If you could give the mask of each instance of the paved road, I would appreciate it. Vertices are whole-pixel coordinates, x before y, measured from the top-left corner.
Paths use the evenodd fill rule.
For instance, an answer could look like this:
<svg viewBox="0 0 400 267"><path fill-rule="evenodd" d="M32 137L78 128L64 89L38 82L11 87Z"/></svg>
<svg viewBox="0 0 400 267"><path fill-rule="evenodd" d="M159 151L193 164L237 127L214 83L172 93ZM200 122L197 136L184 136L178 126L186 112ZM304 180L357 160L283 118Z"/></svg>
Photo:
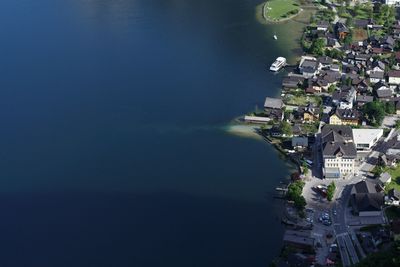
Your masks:
<svg viewBox="0 0 400 267"><path fill-rule="evenodd" d="M348 254L347 251L345 243L343 236L339 235L341 236L337 236L337 240L339 248L342 261L342 265L346 267L351 265L350 259Z"/></svg>
<svg viewBox="0 0 400 267"><path fill-rule="evenodd" d="M352 241L349 234L347 233L346 232L343 236L344 240L345 240L346 246L350 256L351 260L353 264L357 264L359 261L359 259L357 253L355 249Z"/></svg>

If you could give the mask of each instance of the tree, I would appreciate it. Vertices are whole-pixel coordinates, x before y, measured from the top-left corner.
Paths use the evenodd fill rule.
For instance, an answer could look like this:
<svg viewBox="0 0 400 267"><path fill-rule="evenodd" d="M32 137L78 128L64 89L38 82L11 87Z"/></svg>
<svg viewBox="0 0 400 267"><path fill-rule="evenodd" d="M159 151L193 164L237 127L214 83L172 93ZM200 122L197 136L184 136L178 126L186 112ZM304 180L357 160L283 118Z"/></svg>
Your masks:
<svg viewBox="0 0 400 267"><path fill-rule="evenodd" d="M328 201L332 201L336 188L336 186L334 182L332 180L331 184L328 185L327 190L327 199Z"/></svg>
<svg viewBox="0 0 400 267"><path fill-rule="evenodd" d="M325 45L324 39L320 38L319 38L315 40L314 40L310 48L310 53L313 54L320 56L324 55L324 51Z"/></svg>
<svg viewBox="0 0 400 267"><path fill-rule="evenodd" d="M384 118L385 114L385 104L379 101L374 101L368 103L364 105L362 109L365 116L371 125L376 126L380 126Z"/></svg>
<svg viewBox="0 0 400 267"><path fill-rule="evenodd" d="M397 120L395 123L395 128L398 129L400 128L400 120Z"/></svg>
<svg viewBox="0 0 400 267"><path fill-rule="evenodd" d="M385 110L386 114L394 114L396 113L396 109L394 103L392 102L386 102L385 105Z"/></svg>
<svg viewBox="0 0 400 267"><path fill-rule="evenodd" d="M336 86L334 85L330 85L328 88L328 92L331 94L336 90Z"/></svg>
<svg viewBox="0 0 400 267"><path fill-rule="evenodd" d="M286 197L290 200L294 202L295 207L299 210L303 210L305 208L306 204L305 198L302 195L302 191L305 184L304 182L299 180L294 182L289 185Z"/></svg>
<svg viewBox="0 0 400 267"><path fill-rule="evenodd" d="M282 131L282 135L283 134L287 136L292 136L293 133L291 124L286 121L282 121L280 125Z"/></svg>

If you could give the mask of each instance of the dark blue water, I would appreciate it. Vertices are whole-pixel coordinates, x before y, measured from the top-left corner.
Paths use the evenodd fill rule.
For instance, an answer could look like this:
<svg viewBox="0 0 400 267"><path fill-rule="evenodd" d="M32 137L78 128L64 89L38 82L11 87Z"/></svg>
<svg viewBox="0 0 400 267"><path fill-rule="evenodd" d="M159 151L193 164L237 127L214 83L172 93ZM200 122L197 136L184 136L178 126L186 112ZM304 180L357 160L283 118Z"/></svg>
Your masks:
<svg viewBox="0 0 400 267"><path fill-rule="evenodd" d="M227 125L235 117L261 106L265 96L277 95L281 77L265 72L266 66L285 50L272 41L270 30L255 20L254 10L259 1L198 0L3 0L0 4L0 186L0 266L264 266L279 252L282 230L278 217L281 204L272 198L273 189L288 173L288 167L271 147L259 140L236 137L226 132Z"/></svg>

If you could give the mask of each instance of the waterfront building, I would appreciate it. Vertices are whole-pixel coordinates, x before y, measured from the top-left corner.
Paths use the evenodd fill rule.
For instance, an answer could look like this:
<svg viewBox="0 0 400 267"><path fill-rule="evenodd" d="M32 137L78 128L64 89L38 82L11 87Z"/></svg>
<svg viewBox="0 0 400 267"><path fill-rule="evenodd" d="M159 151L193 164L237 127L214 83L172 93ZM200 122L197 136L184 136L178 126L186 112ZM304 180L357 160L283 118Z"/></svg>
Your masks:
<svg viewBox="0 0 400 267"><path fill-rule="evenodd" d="M283 110L284 104L282 100L283 99L267 97L266 98L264 105L264 109L267 116L268 117L275 120L282 121L284 116L284 112Z"/></svg>
<svg viewBox="0 0 400 267"><path fill-rule="evenodd" d="M355 145L353 141L353 135L351 127L347 126L337 125L326 125L322 128L321 139L321 146L323 161L323 173L325 178L344 178L349 174L354 174L355 160L357 156L357 153Z"/></svg>

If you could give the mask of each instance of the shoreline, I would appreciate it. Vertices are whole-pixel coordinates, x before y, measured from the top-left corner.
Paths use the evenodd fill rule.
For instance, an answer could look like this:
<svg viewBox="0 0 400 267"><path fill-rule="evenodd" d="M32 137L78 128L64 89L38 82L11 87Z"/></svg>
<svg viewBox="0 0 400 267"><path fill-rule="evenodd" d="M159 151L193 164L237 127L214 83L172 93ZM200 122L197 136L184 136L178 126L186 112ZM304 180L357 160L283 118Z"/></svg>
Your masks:
<svg viewBox="0 0 400 267"><path fill-rule="evenodd" d="M304 10L301 8L299 8L298 12L295 14L291 16L285 18L275 19L276 20L272 19L268 18L268 17L266 14L266 10L268 1L266 1L266 2L262 4L262 16L264 19L266 23L277 24L294 19L296 17L301 14Z"/></svg>

